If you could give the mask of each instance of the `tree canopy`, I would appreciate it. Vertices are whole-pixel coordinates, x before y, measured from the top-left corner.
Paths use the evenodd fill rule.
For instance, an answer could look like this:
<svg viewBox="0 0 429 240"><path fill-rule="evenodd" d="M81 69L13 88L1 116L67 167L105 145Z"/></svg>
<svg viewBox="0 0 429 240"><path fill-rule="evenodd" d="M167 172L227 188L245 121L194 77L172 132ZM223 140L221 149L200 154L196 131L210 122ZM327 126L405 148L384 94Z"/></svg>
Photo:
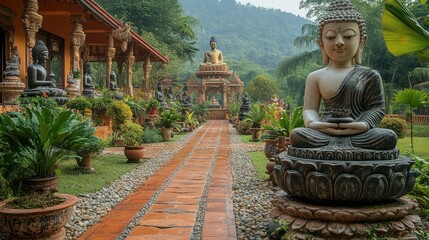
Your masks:
<svg viewBox="0 0 429 240"><path fill-rule="evenodd" d="M168 45L181 60L191 60L194 55L198 50L195 43L196 36L194 28L198 23L196 19L183 13L179 0L117 0L113 1L105 0L96 0L100 5L117 18L123 19L132 23L132 27L142 36L146 31L151 33L160 41Z"/></svg>

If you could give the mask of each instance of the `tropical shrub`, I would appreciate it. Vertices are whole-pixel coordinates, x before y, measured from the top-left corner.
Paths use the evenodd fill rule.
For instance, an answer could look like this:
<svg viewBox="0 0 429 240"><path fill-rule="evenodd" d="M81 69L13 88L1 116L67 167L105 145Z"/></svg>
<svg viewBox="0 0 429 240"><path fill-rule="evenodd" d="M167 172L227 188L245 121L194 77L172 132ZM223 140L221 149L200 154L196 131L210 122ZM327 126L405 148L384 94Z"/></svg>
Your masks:
<svg viewBox="0 0 429 240"><path fill-rule="evenodd" d="M405 137L405 131L407 127L407 123L404 119L400 118L384 117L386 118L383 118L380 124L380 127L390 129L394 131L397 134L398 138L402 138Z"/></svg>
<svg viewBox="0 0 429 240"><path fill-rule="evenodd" d="M257 103L253 105L252 105L250 113L244 113L245 118L244 121L250 121L252 124L252 128L260 128L262 123L266 118L267 117L267 113L263 107L263 106Z"/></svg>
<svg viewBox="0 0 429 240"><path fill-rule="evenodd" d="M124 124L122 124L120 128L121 134L121 136L126 146L137 146L142 144L143 142L142 138L143 134L143 127L140 125L131 121L132 120L126 120Z"/></svg>
<svg viewBox="0 0 429 240"><path fill-rule="evenodd" d="M107 111L107 113L112 120L113 124L113 131L116 139L120 138L120 130L121 126L126 122L124 121L130 120L131 122L132 116L132 112L130 107L125 103L121 101L115 100L110 104L110 106Z"/></svg>
<svg viewBox="0 0 429 240"><path fill-rule="evenodd" d="M42 178L54 176L58 163L64 160L78 157L75 153L77 150L85 146L89 139L91 139L95 130L91 125L89 121L84 121L81 115L72 112L68 110L57 113L55 109L42 106L27 106L23 108L23 112L11 112L0 115L0 168L3 178L7 180L10 188L16 194L18 193L21 180L27 177Z"/></svg>
<svg viewBox="0 0 429 240"><path fill-rule="evenodd" d="M92 105L90 101L85 97L78 97L76 98L71 100L67 102L66 106L70 109L73 109L78 111L81 113L83 113L85 109L91 109L92 107Z"/></svg>
<svg viewBox="0 0 429 240"><path fill-rule="evenodd" d="M145 143L155 143L162 142L163 140L161 133L158 129L144 128L142 136L142 142Z"/></svg>

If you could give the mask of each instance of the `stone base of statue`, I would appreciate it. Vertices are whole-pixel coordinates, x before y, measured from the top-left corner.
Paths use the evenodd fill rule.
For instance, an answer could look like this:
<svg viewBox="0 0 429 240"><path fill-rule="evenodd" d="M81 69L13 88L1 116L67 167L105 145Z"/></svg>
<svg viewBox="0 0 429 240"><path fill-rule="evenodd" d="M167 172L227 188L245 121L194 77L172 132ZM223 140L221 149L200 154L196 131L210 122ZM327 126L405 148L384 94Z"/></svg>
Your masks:
<svg viewBox="0 0 429 240"><path fill-rule="evenodd" d="M68 98L70 99L74 99L78 96L80 95L80 91L78 85L79 84L77 80L75 80L71 77L70 76L67 82L68 84L66 88L65 89L67 93Z"/></svg>
<svg viewBox="0 0 429 240"><path fill-rule="evenodd" d="M389 239L417 239L413 232L422 229L423 225L419 216L413 214L418 211L418 204L413 200L409 198L403 197L380 204L370 205L354 205L356 204L342 205L337 203L325 204L319 202L303 201L295 199L282 192L276 195L272 202L275 207L273 213L277 219L287 222L289 229L294 236L294 239L313 239L317 240L328 239L369 239L372 234Z"/></svg>
<svg viewBox="0 0 429 240"><path fill-rule="evenodd" d="M19 76L6 76L0 84L0 91L2 94L2 102L5 104L10 104L12 105L17 104L16 99L23 93L25 88L25 84L20 81Z"/></svg>
<svg viewBox="0 0 429 240"><path fill-rule="evenodd" d="M208 120L226 120L227 109L225 108L209 108L208 113L208 117L207 115Z"/></svg>
<svg viewBox="0 0 429 240"><path fill-rule="evenodd" d="M398 150L383 151L369 150L338 150L323 151L323 149L298 149L291 146L287 152L280 153L276 161L276 165L274 168L274 173L276 184L287 193L294 197L319 201L330 201L373 202L378 202L398 198L410 192L414 185L417 173L410 168L415 163L410 157L398 156Z"/></svg>
<svg viewBox="0 0 429 240"><path fill-rule="evenodd" d="M217 79L227 79L231 77L232 73L229 69L229 68L226 63L211 64L207 64L203 63L201 64L200 65L199 70L195 73L197 77L201 78L201 79L205 78L206 79L207 78L212 79L210 78Z"/></svg>
<svg viewBox="0 0 429 240"><path fill-rule="evenodd" d="M39 87L41 86L34 88L25 90L22 96L25 97L33 97L37 96L53 98L59 105L63 105L68 102L69 99L66 96L67 92L65 90L57 88L51 87Z"/></svg>
<svg viewBox="0 0 429 240"><path fill-rule="evenodd" d="M82 92L82 95L86 97L92 98L94 97L94 93L93 88L84 88Z"/></svg>

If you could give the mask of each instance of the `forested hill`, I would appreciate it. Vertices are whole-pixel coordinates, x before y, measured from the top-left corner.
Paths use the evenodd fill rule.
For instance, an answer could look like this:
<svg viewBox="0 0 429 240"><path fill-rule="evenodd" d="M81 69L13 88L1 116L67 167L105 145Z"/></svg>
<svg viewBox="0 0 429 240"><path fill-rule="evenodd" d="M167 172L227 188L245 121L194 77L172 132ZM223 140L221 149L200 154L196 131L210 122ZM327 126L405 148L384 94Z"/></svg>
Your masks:
<svg viewBox="0 0 429 240"><path fill-rule="evenodd" d="M269 9L236 3L235 0L180 0L185 13L194 17L200 21L201 27L196 29L197 35L197 47L201 50L195 57L195 62L201 62L203 57L204 52L210 49L209 42L211 36L215 36L218 43L218 49L222 51L225 59L255 62L265 68L274 68L283 58L291 56L297 53L297 49L293 45L293 41L301 32L302 25L311 22L306 19L290 13L283 12L279 10Z"/></svg>

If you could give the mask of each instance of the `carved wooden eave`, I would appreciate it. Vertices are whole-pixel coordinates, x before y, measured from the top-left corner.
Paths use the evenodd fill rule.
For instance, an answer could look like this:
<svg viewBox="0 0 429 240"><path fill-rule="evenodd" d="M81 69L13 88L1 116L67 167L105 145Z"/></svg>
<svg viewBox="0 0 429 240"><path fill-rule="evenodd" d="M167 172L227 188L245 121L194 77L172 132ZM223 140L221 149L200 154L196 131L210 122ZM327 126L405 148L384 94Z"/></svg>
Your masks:
<svg viewBox="0 0 429 240"><path fill-rule="evenodd" d="M117 40L121 41L120 47L123 53L124 52L126 51L131 40L131 33L130 35L131 29L130 24L129 22L125 22L122 20L120 20L120 28L113 30L112 32L113 38L114 36Z"/></svg>
<svg viewBox="0 0 429 240"><path fill-rule="evenodd" d="M168 58L163 55L152 46L148 43L140 36L131 29L129 23L125 23L120 21L116 19L112 16L105 10L93 0L74 0L90 12L93 18L97 18L98 20L103 22L111 28L108 32L112 32L114 34L114 38L120 41L121 49L125 53L128 49L131 42L134 42L134 48L142 48L146 51L150 53L149 55L152 62L160 62L166 65L169 61ZM135 61L144 61L147 55L143 56L137 49L134 49ZM96 29L92 29L94 34ZM119 53L115 53L117 58ZM103 45L106 47L106 44Z"/></svg>

